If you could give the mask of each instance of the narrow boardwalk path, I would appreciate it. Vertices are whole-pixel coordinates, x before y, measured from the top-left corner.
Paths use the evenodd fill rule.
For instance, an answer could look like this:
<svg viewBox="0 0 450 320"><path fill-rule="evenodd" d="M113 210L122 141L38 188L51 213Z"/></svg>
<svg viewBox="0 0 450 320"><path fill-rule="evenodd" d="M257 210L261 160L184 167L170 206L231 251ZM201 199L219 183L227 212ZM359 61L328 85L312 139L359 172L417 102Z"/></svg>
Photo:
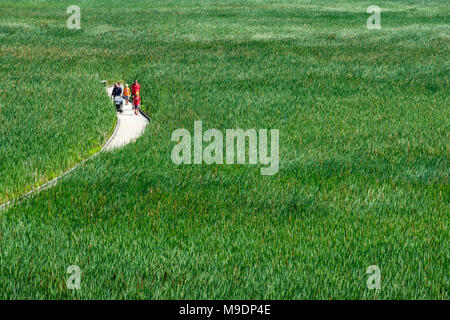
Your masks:
<svg viewBox="0 0 450 320"><path fill-rule="evenodd" d="M77 164L73 167L56 178L35 188L28 192L3 204L0 204L0 211L15 203L32 195L35 193L53 186L60 180L66 176L80 165L96 156L103 151L109 151L113 149L121 147L136 140L137 138L141 136L149 122L147 118L140 113L136 116L133 111L131 103L127 106L123 106L124 113L117 113L117 123L114 132L99 152ZM111 96L112 91L112 87L107 87L108 96Z"/></svg>
<svg viewBox="0 0 450 320"><path fill-rule="evenodd" d="M126 106L124 101L123 113L117 113L118 121L117 129L114 136L109 143L105 148L105 152L106 151L123 146L134 141L141 136L145 129L149 121L140 113L136 116L133 111L131 102ZM108 87L107 90L110 97L112 92L113 87Z"/></svg>

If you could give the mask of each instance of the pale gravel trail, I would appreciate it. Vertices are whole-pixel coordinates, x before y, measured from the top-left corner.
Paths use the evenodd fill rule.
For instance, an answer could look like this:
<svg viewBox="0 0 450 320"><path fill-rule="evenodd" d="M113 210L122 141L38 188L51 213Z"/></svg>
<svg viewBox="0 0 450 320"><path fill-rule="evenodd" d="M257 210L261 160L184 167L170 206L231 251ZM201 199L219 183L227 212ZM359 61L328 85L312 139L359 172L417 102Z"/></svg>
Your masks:
<svg viewBox="0 0 450 320"><path fill-rule="evenodd" d="M107 151L123 146L130 143L134 141L141 136L145 129L149 121L140 113L136 116L132 108L131 102L126 106L124 100L123 113L117 113L118 121L118 129L115 135L112 140L109 144L104 150ZM107 90L110 97L112 92L113 87L108 87Z"/></svg>
<svg viewBox="0 0 450 320"><path fill-rule="evenodd" d="M0 205L0 211L7 208L9 206L38 192L51 187L57 184L57 182L74 170L83 163L93 158L103 151L107 152L126 145L134 141L141 136L149 122L149 120L140 113L136 116L133 111L131 103L128 105L123 105L123 113L117 113L117 121L114 132L99 152L77 164L73 167L56 178L18 197ZM113 87L107 87L106 89L109 96L111 96L112 90Z"/></svg>

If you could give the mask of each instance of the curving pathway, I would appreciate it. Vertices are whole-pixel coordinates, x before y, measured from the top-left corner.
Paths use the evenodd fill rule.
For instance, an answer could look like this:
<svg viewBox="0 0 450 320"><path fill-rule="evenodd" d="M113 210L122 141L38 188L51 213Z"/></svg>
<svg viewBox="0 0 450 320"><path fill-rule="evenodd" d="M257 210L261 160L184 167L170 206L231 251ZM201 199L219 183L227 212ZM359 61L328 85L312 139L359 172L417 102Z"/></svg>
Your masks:
<svg viewBox="0 0 450 320"><path fill-rule="evenodd" d="M123 106L123 113L117 113L118 121L118 128L116 133L112 140L109 144L105 149L107 151L123 146L129 143L134 141L141 136L146 127L148 123L148 119L140 113L136 116L132 108L131 101L129 104ZM113 87L108 87L107 90L109 96L111 96L112 91Z"/></svg>
<svg viewBox="0 0 450 320"><path fill-rule="evenodd" d="M148 116L144 116L144 114L140 113L136 116L133 111L131 104L123 106L123 113L117 113L117 122L113 133L106 143L105 143L100 151L88 158L75 165L75 166L56 178L12 200L0 205L0 211L13 204L38 192L51 187L55 185L56 183L85 162L93 158L103 151L109 151L121 147L134 141L141 136L149 122ZM107 87L107 92L110 97L111 95L113 87Z"/></svg>

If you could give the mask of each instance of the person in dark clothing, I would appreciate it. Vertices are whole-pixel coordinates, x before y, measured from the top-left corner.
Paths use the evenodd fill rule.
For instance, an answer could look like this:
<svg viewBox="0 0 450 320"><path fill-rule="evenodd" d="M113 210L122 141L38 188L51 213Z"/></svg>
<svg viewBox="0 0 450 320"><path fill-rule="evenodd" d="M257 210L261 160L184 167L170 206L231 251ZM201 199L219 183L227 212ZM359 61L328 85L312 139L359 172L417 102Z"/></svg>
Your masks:
<svg viewBox="0 0 450 320"><path fill-rule="evenodd" d="M122 94L122 88L116 83L115 85L114 83L114 87L111 95L111 98L113 98L117 96L121 96Z"/></svg>

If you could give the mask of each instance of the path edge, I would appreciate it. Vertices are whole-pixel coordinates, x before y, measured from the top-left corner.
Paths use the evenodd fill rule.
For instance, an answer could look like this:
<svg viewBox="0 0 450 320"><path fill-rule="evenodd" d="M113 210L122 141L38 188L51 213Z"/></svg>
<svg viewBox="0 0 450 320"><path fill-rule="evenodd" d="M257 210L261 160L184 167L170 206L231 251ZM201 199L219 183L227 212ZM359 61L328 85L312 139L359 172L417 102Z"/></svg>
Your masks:
<svg viewBox="0 0 450 320"><path fill-rule="evenodd" d="M59 176L25 193L0 205L0 212L8 207L29 197L34 194L44 190L55 185L62 179L81 165L97 156L102 152L108 147L112 140L116 135L120 124L120 120L117 116L113 133L103 145L102 148L93 155L83 160Z"/></svg>

